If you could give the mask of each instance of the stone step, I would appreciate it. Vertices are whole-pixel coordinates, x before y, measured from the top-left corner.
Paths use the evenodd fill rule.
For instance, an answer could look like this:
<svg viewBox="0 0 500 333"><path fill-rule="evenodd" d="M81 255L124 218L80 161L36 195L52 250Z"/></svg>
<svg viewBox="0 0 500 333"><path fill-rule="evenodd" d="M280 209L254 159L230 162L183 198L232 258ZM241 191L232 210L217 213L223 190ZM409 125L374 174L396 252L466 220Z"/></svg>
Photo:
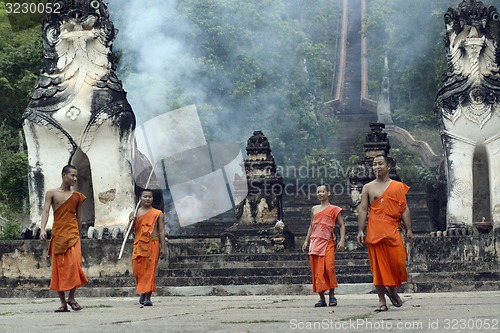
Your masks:
<svg viewBox="0 0 500 333"><path fill-rule="evenodd" d="M247 276L231 276L227 275L210 277L210 280L202 277L159 277L156 284L168 286L199 286L222 285L243 285L266 284L271 282L278 284L304 284L311 283L311 276L309 271L308 273L301 275L285 275L271 276L267 275ZM354 274L344 275L340 274L336 277L339 283L368 283L372 282L372 276L370 272L365 274Z"/></svg>
<svg viewBox="0 0 500 333"><path fill-rule="evenodd" d="M277 262L282 261L286 262L291 261L302 261L300 260L308 261L308 255L300 251L294 251L292 252L262 253L246 253L224 254L189 255L179 255L168 260L171 264L187 262L244 262ZM336 260L352 260L367 259L368 255L366 251L345 251L345 252L336 252Z"/></svg>
<svg viewBox="0 0 500 333"><path fill-rule="evenodd" d="M311 283L311 277L310 272L299 275L263 275L241 276L226 274L218 276L205 277L201 276L158 276L156 279L157 286L181 287L192 286L231 285L256 285L273 283L278 284L306 284ZM121 276L119 277L104 277L96 278L90 277L88 282L84 288L114 288L135 287L135 282L133 276ZM24 290L39 290L47 288L50 284L50 279L11 279L1 278L1 289ZM357 274L339 274L337 277L339 283L368 283L372 282L372 277L371 273L361 273Z"/></svg>
<svg viewBox="0 0 500 333"><path fill-rule="evenodd" d="M498 263L491 261L494 259L492 258L488 260L477 260L466 263L458 261L450 261L445 263L439 262L427 262L418 264L412 263L412 271L416 273L441 272L447 272L446 275L450 272L477 271L488 271L493 272L498 271Z"/></svg>
<svg viewBox="0 0 500 333"><path fill-rule="evenodd" d="M260 267L242 267L235 268L231 267L215 268L179 268L159 269L158 275L162 278L177 277L184 277L217 278L220 276L233 276L237 278L245 277L244 278L263 276L271 277L282 276L293 276L310 275L310 267L306 265L301 265L299 266L275 267L274 266ZM336 274L339 276L344 275L349 275L366 273L367 274L371 272L369 266L350 266L344 265L335 267Z"/></svg>
<svg viewBox="0 0 500 333"><path fill-rule="evenodd" d="M217 262L202 262L196 261L188 262L184 261L182 262L170 263L168 268L173 269L213 268L225 268L223 269L232 268L265 267L298 267L303 266L309 268L309 262L307 258L303 260L293 261L251 261L253 262L243 261L229 262L225 261ZM336 267L345 266L369 266L369 263L368 259L349 260L337 260L336 258L335 263Z"/></svg>
<svg viewBox="0 0 500 333"><path fill-rule="evenodd" d="M269 284L269 278L265 277L266 282L262 284L240 284L185 286L179 287L158 285L154 295L163 296L197 296L201 295L212 296L245 295L302 295L312 293L310 277L306 276L303 283L296 282L284 284L275 283ZM500 281L431 281L429 282L417 282L406 284L404 288L406 292L415 292L426 293L437 292L496 291L500 290ZM0 287L0 298L11 298L15 297L32 298L51 298L55 297L54 291L48 290L48 279L45 284L28 286L20 288ZM132 297L136 295L135 288L132 282L129 286L115 287L94 286L90 287L85 286L78 289L78 296L83 297ZM362 293L374 293L373 286L371 281L351 284L339 282L339 288L335 290L337 294Z"/></svg>
<svg viewBox="0 0 500 333"><path fill-rule="evenodd" d="M415 272L411 273L412 281L413 283L448 282L452 281L456 282L460 281L464 281L464 283L476 283L480 281L500 281L500 270L497 268L492 270L480 271L473 271L465 270L449 272L448 271L430 272Z"/></svg>
<svg viewBox="0 0 500 333"><path fill-rule="evenodd" d="M465 292L469 291L473 292L482 291L496 291L500 290L500 281L470 281L466 282L462 281L439 281L419 282L415 282L413 286L413 291L416 292L426 293L443 292Z"/></svg>
<svg viewBox="0 0 500 333"><path fill-rule="evenodd" d="M269 283L257 285L222 285L200 286L173 287L167 286L157 286L157 290L154 293L153 298L156 296L230 296L237 295L241 296L248 295L305 295L312 294L311 282L303 284L269 284ZM125 287L95 287L89 288L84 286L78 289L78 297L137 297L135 286ZM45 285L41 288L21 289L12 289L0 287L0 298L55 298L55 292L50 290ZM355 294L365 294L374 292L374 286L370 283L344 284L341 283L336 290L336 295Z"/></svg>

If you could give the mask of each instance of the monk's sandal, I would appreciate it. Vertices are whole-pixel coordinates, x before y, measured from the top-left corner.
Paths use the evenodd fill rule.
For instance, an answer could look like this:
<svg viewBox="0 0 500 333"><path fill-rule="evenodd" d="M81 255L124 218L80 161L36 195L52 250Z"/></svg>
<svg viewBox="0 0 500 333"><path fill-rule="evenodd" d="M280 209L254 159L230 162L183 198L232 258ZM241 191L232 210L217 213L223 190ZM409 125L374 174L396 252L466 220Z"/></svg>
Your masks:
<svg viewBox="0 0 500 333"><path fill-rule="evenodd" d="M317 307L325 307L327 306L326 301L320 299L314 306Z"/></svg>

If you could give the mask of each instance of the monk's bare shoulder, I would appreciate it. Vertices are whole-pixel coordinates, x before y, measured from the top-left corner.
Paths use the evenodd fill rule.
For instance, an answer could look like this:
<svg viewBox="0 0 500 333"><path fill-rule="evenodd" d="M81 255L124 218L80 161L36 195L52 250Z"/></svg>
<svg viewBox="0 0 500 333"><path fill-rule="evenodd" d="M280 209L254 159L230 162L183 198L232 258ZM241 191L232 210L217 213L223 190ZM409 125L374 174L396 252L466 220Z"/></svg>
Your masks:
<svg viewBox="0 0 500 333"><path fill-rule="evenodd" d="M48 198L54 198L54 197L58 190L57 188L55 188L47 190L45 195L47 199Z"/></svg>
<svg viewBox="0 0 500 333"><path fill-rule="evenodd" d="M320 206L321 205L316 205L311 208L311 212L314 216L314 214Z"/></svg>
<svg viewBox="0 0 500 333"><path fill-rule="evenodd" d="M363 186L363 192L368 193L369 193L372 188L373 188L375 181L376 180L373 180Z"/></svg>
<svg viewBox="0 0 500 333"><path fill-rule="evenodd" d="M52 188L54 189L50 189L46 191L46 194L52 194L53 196L53 192L54 193L59 189L56 188Z"/></svg>

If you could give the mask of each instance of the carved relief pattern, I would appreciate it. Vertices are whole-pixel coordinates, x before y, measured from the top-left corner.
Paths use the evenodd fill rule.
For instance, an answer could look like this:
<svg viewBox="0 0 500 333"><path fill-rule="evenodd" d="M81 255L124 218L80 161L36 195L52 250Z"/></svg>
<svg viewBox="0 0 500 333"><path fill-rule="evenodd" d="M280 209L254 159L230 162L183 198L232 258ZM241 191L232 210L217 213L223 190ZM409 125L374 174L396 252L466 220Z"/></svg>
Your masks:
<svg viewBox="0 0 500 333"><path fill-rule="evenodd" d="M464 0L455 8L450 8L445 15L446 34L445 45L447 49L448 71L443 82L443 86L438 93L435 105L438 113L454 123L462 115L482 128L491 117L496 107L497 102L500 98L500 74L496 56L499 51L497 46L500 41L500 27L499 16L494 6L486 7L481 1L469 0Z"/></svg>

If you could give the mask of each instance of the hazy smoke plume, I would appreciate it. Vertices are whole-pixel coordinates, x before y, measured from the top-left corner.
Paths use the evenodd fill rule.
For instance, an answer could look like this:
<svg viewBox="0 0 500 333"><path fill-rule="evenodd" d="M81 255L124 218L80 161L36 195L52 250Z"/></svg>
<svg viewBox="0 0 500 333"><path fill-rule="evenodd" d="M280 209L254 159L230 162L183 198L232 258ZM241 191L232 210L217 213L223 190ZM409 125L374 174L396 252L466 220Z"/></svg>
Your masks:
<svg viewBox="0 0 500 333"><path fill-rule="evenodd" d="M122 50L122 55L119 69L119 75L128 94L128 99L133 108L139 124L155 116L168 111L164 106L168 105L165 97L175 86L194 87L193 75L196 69L196 65L186 53L186 49L183 41L183 33L189 28L177 12L175 0L148 1L140 0L109 0L109 7L111 18L119 32L114 45L114 50Z"/></svg>

